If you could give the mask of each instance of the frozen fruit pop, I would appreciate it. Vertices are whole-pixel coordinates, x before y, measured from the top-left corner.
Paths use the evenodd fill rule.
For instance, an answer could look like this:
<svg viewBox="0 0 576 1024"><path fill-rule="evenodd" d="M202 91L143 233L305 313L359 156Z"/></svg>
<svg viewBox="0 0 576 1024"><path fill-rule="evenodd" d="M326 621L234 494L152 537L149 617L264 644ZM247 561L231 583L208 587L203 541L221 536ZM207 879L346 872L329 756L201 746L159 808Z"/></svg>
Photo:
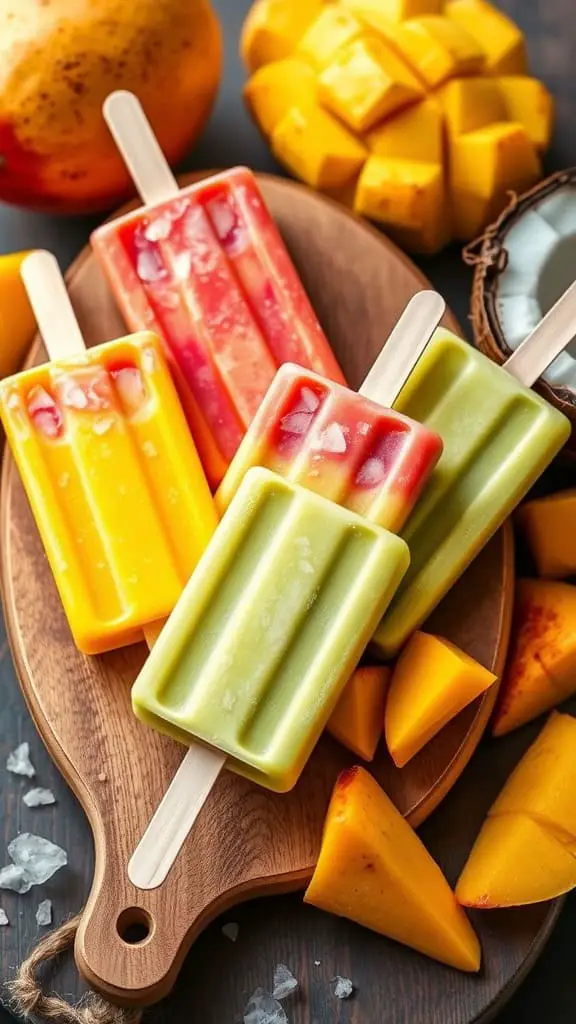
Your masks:
<svg viewBox="0 0 576 1024"><path fill-rule="evenodd" d="M132 690L133 707L139 718L186 744L193 739L219 751L230 768L275 791L286 791L296 782L376 624L402 578L409 561L408 547L401 539L345 509L264 469L254 468L247 473ZM133 883L142 887L154 887L164 875L162 860L186 816L170 812L168 820L145 854L136 852L128 870ZM183 800L190 801L190 791L184 789Z"/></svg>
<svg viewBox="0 0 576 1024"><path fill-rule="evenodd" d="M399 389L392 361L398 359L397 344L403 345L403 366L406 375L421 351L414 348L415 334L426 344L444 313L444 303L435 292L422 292L413 298L358 393L289 363L280 368L216 495L216 503L222 513L227 507L248 468L255 465L263 466L342 505L393 532L398 532L407 520L441 454L442 440L438 434L403 415L382 407L388 396L388 382L396 381L396 394Z"/></svg>
<svg viewBox="0 0 576 1024"><path fill-rule="evenodd" d="M428 347L399 396L395 408L442 434L445 449L426 491L403 533L411 551L412 564L405 580L375 636L375 644L385 657L393 657L432 611L554 458L571 434L569 421L529 387L576 334L576 288L574 284L502 368L448 332L441 330Z"/></svg>
<svg viewBox="0 0 576 1024"><path fill-rule="evenodd" d="M48 253L34 253L23 264L23 276L53 362L23 372L0 383L0 414L34 514L75 641L82 652L94 654L142 639L143 628L169 615L216 526L216 511L157 337L147 331L86 350L56 262Z"/></svg>
<svg viewBox="0 0 576 1024"><path fill-rule="evenodd" d="M123 315L131 330L152 329L161 337L170 356L181 396L207 475L214 486L220 481L280 364L289 360L344 384L344 379L251 172L240 167L179 190L136 97L124 91L109 95L104 107L105 116L146 206L102 226L92 237L93 248L107 275Z"/></svg>

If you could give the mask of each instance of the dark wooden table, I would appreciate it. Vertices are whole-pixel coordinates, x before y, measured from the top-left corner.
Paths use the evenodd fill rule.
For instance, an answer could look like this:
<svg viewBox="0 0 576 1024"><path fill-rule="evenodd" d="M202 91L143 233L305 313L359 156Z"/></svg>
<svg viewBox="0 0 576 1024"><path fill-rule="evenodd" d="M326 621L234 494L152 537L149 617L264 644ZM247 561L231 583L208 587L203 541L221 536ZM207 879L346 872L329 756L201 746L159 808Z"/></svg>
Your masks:
<svg viewBox="0 0 576 1024"><path fill-rule="evenodd" d="M23 782L0 769L1 851L19 831L37 831L68 849L70 868L53 879L41 892L53 900L56 923L73 914L82 906L92 875L92 840L85 817L49 760L37 736L22 700L0 621L0 765L4 765L8 752L24 739L29 740L39 785L51 787L57 795L58 807L32 811L22 805ZM529 36L532 69L552 88L558 102L558 123L553 148L547 159L547 169L553 170L576 163L576 74L576 0L501 0L501 7L513 15ZM226 46L226 71L217 109L204 136L185 168L210 168L242 162L261 170L280 171L243 110L239 91L244 76L237 57L237 40L250 0L214 0L224 26ZM551 940L534 971L498 1019L503 1024L565 1024L576 1017L576 990L573 963L576 940L576 897L570 897ZM1 251L43 246L54 251L65 268L86 242L95 221L87 218L67 221L0 206ZM0 898L13 926L0 931L1 978L6 981L38 937L35 914L38 899L33 891L25 898L4 892ZM463 324L466 320L471 279L456 249L421 264L425 271L452 306ZM236 969L242 969L242 952L224 939L216 925L201 941L198 964L211 973L215 987L222 983L234 949ZM275 962L288 953L270 930L270 906L265 915L259 904L249 904L234 912L233 919L262 937L262 956ZM291 961L296 972L299 962L298 933L305 924L298 896L273 900L278 934L292 934ZM165 1021L191 1020L195 966L190 967L170 1006L160 1013ZM361 1024L351 1004L342 1004L340 1018L333 1002L321 1000L310 1008L312 1022L326 1024L336 1019ZM81 991L74 967L69 963L58 976L58 988L74 997ZM339 949L339 972L355 977L347 948ZM327 958L335 951L318 948L318 959ZM384 1002L378 1020L387 1016ZM0 1010L0 1021L12 1019ZM257 986L263 979L249 977Z"/></svg>

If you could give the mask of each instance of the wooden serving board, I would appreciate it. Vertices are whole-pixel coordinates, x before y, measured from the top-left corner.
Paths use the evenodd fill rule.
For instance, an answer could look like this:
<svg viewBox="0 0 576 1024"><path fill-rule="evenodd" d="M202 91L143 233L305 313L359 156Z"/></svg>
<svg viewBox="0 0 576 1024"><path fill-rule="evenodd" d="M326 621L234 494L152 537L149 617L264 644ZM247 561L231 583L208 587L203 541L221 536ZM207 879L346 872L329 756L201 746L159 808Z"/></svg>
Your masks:
<svg viewBox="0 0 576 1024"><path fill-rule="evenodd" d="M1 519L4 603L10 640L25 697L44 742L87 813L94 835L96 859L94 883L77 938L75 959L91 986L122 1004L150 1004L171 989L188 948L208 923L229 907L252 896L302 887L312 872L318 851L324 814L337 772L353 760L328 737L322 740L297 788L287 796L272 795L225 771L162 889L142 893L129 884L126 863L183 755L182 748L136 722L130 707L130 686L146 656L143 645L96 658L82 657L74 647L13 460L8 455L4 462ZM334 204L294 184L263 176L261 184L320 318L351 384L357 387L410 296L428 283L413 265L381 235ZM434 616L432 626L499 674L508 643L513 582L511 533L505 528L490 544ZM453 721L421 755L399 772L381 749L374 765L375 775L414 825L423 821L440 802L466 766L486 726L496 696L495 688ZM114 338L125 330L96 262L86 249L67 275L72 297L87 343L93 344ZM36 342L30 360L40 362L46 355ZM414 954L397 952L395 973L404 958ZM453 316L447 315L446 325L458 331Z"/></svg>

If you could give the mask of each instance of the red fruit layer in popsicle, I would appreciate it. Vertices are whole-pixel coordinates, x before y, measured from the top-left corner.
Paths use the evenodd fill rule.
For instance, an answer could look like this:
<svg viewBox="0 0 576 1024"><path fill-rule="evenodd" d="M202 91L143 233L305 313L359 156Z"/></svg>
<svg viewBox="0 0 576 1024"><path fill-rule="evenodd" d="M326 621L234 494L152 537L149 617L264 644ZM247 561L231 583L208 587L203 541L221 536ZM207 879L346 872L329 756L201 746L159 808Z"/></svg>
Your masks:
<svg viewBox="0 0 576 1024"><path fill-rule="evenodd" d="M141 209L99 229L93 236L93 246L108 275L125 318L131 329L153 329L164 341L172 361L175 377L210 482L217 484L234 455L278 367L289 360L344 384L344 379L251 172L240 167L183 190L176 199Z"/></svg>
<svg viewBox="0 0 576 1024"><path fill-rule="evenodd" d="M215 500L222 511L227 507L247 469L254 465L263 466L338 503L396 533L401 529L411 512L442 452L442 442L439 436L425 427L346 388L294 366L284 366L278 373L226 475Z"/></svg>

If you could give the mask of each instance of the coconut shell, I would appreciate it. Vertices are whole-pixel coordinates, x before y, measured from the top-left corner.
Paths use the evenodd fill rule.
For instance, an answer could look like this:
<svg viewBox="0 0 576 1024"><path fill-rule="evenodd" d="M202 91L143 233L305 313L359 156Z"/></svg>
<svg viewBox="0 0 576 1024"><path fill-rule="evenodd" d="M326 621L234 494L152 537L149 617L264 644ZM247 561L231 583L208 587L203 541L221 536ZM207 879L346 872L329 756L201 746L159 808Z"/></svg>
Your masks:
<svg viewBox="0 0 576 1024"><path fill-rule="evenodd" d="M471 306L471 318L475 346L496 363L502 365L511 354L501 329L496 308L496 300L499 277L506 268L508 256L505 241L507 232L524 214L548 196L568 185L576 185L576 166L554 174L521 196L512 194L510 203L495 222L487 228L483 235L464 249L463 256L466 264L475 267ZM565 453L570 459L576 461L576 393L570 389L553 387L541 378L535 386L536 390L570 419L573 425L572 437L566 446Z"/></svg>

